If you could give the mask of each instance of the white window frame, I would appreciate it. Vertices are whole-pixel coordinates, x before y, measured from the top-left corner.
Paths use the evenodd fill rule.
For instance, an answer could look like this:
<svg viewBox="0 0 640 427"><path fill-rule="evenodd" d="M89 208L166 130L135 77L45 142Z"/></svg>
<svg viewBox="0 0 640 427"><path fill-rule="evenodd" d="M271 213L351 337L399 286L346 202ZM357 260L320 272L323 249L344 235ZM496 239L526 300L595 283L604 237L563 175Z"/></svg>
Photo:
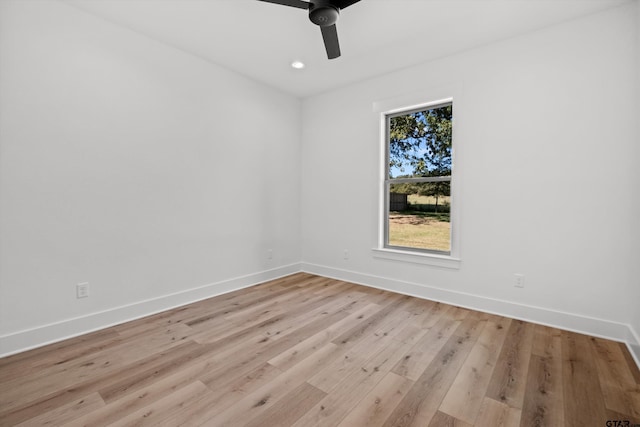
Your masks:
<svg viewBox="0 0 640 427"><path fill-rule="evenodd" d="M442 88L431 91L431 96L417 95L411 95L373 103L373 109L379 124L380 146L379 157L379 211L378 244L372 251L374 257L388 260L422 264L445 268L459 269L461 264L460 251L460 227L459 172L456 168L460 143L456 130L458 121L457 105L455 101L458 97L455 90L451 88ZM451 245L449 254L421 249L386 247L388 220L388 197L387 193L388 177L388 118L395 115L428 109L452 103L454 109L452 159L450 207Z"/></svg>

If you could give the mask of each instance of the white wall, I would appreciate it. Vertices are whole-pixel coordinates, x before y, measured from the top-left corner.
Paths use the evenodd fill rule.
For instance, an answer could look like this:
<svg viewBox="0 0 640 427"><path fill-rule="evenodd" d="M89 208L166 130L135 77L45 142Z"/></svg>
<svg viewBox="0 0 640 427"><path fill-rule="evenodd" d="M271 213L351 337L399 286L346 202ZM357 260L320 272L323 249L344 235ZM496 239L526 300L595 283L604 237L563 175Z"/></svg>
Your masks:
<svg viewBox="0 0 640 427"><path fill-rule="evenodd" d="M302 189L302 229L303 269L538 321L620 338L631 322L638 332L638 271L629 267L638 265L637 221L639 204L637 75L637 2L622 7L466 52L307 99L303 103ZM373 258L371 249L377 245L378 210L379 123L371 105L398 97L423 94L425 102L443 87L454 86L459 95L454 101L455 139L461 196L461 269L451 270ZM513 288L513 273L526 274L526 288ZM343 249L351 251L349 260L342 259Z"/></svg>
<svg viewBox="0 0 640 427"><path fill-rule="evenodd" d="M630 282L630 293L633 303L631 325L635 332L635 339L639 342L633 349L640 365L640 261L640 225L640 192L640 167L634 167L635 175L633 178L635 185L630 197L635 200L635 206L633 226L635 230L635 250L631 266L636 269ZM637 72L636 77L636 107L638 112L640 112L640 0L636 0L636 37L637 41L635 54L636 53ZM635 121L637 127L635 151L632 155L635 160L640 159L640 119L636 117Z"/></svg>
<svg viewBox="0 0 640 427"><path fill-rule="evenodd" d="M299 176L300 100L55 1L2 1L0 5L0 202L0 354L122 320L190 298L201 297L270 277L256 273L273 271L275 275L290 271L285 266L299 261L299 181L293 178ZM91 297L76 300L75 284L89 281ZM226 287L211 287L174 298L161 298L241 277ZM268 248L273 249L273 259L266 258ZM141 302L139 309L129 307Z"/></svg>

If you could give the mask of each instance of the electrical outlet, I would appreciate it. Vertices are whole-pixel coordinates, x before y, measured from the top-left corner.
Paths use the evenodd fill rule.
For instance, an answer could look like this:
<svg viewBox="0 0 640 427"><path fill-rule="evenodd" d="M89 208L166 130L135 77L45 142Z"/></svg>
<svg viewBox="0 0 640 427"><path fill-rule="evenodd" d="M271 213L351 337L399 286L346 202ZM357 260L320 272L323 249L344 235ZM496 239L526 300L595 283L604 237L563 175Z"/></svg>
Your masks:
<svg viewBox="0 0 640 427"><path fill-rule="evenodd" d="M273 251L272 249L268 249L267 251L267 255L268 259L272 259L273 257Z"/></svg>
<svg viewBox="0 0 640 427"><path fill-rule="evenodd" d="M348 258L349 260L349 251L346 249L344 249L343 254L343 259L347 260Z"/></svg>
<svg viewBox="0 0 640 427"><path fill-rule="evenodd" d="M87 282L83 283L77 284L76 289L76 295L78 299L82 298L86 298L89 297L89 284L90 283Z"/></svg>
<svg viewBox="0 0 640 427"><path fill-rule="evenodd" d="M513 275L515 276L514 286L518 288L524 288L524 278L525 278L524 274L517 274Z"/></svg>

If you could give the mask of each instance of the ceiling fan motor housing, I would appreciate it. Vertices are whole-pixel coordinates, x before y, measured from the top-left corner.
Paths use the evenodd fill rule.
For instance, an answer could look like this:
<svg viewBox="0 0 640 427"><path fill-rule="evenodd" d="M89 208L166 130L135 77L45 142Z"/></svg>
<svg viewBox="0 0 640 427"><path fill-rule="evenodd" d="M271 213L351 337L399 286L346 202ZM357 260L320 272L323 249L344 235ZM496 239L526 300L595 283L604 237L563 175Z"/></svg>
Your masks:
<svg viewBox="0 0 640 427"><path fill-rule="evenodd" d="M339 8L333 6L330 2L324 1L319 1L315 0L312 4L309 10L309 19L315 24L322 27L334 25L337 21L339 16Z"/></svg>

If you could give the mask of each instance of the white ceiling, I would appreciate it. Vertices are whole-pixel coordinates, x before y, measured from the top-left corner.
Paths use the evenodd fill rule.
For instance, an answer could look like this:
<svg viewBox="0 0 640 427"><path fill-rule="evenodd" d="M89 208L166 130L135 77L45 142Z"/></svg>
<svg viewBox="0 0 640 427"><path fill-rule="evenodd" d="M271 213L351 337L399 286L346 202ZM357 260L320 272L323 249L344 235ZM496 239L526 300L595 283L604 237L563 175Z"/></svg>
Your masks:
<svg viewBox="0 0 640 427"><path fill-rule="evenodd" d="M308 96L491 42L511 37L619 5L631 0L363 0L343 11L337 24L342 54L340 58L328 61L319 28L309 21L305 10L277 5L254 0L63 0L69 4L180 49L300 97ZM294 60L302 60L306 65L305 70L293 70L289 64Z"/></svg>

